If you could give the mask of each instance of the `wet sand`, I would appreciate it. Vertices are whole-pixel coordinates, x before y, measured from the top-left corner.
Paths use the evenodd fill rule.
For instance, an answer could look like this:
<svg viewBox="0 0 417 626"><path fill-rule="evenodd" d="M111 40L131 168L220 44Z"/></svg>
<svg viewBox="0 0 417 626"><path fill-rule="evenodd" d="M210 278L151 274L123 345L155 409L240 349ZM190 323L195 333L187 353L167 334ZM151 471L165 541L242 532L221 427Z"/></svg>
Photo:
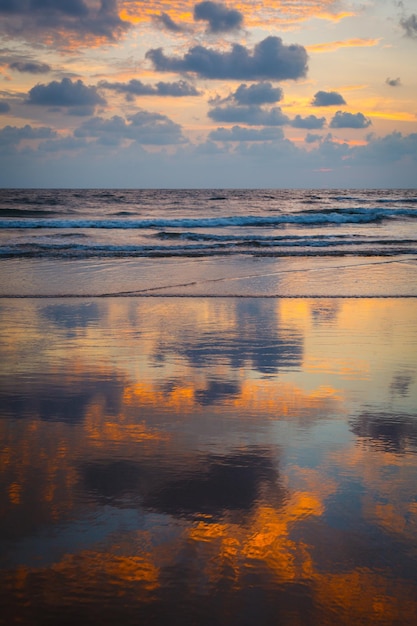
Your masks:
<svg viewBox="0 0 417 626"><path fill-rule="evenodd" d="M0 408L1 458L0 612L5 623L38 624L172 624L272 626L373 624L414 626L417 620L417 413L417 298L337 298L350 269L333 275L331 298L269 298L276 287L289 289L299 269L291 262L279 265L280 280L264 265L258 297L174 297L175 287L168 297L81 297L84 288L103 296L111 280L101 264L89 269L90 285L78 264L67 265L60 282L43 279L44 298L0 298L1 366ZM150 261L139 274L136 264L121 264L117 289L152 288ZM413 264L383 265L391 280L379 281L379 296L414 288L411 280L398 280ZM40 289L41 272L22 263L9 284L21 296ZM215 276L206 264L208 279L219 288L232 283L246 293L256 262L236 276ZM356 268L348 290L356 295L373 279ZM302 289L325 287L311 267ZM167 271L153 276L154 288L172 279ZM77 297L55 297L57 285L67 294L78 289ZM197 296L203 281L188 288ZM291 272L291 281L281 277L284 268Z"/></svg>
<svg viewBox="0 0 417 626"><path fill-rule="evenodd" d="M309 297L396 297L417 296L417 258L410 256L384 257L254 257L225 257L212 258L157 258L65 260L59 259L3 259L0 277L0 296L26 296L37 297L66 296L164 296Z"/></svg>

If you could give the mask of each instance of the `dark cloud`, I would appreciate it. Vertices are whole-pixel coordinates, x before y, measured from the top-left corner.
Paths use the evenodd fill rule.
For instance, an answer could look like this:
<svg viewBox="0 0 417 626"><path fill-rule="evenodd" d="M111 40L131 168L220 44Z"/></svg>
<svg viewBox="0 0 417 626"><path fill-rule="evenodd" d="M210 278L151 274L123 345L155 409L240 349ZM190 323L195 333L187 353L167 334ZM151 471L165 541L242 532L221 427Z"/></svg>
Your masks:
<svg viewBox="0 0 417 626"><path fill-rule="evenodd" d="M172 32L180 33L185 31L184 27L178 24L165 12L162 12L158 15L153 16L153 21L159 26L168 30Z"/></svg>
<svg viewBox="0 0 417 626"><path fill-rule="evenodd" d="M392 87L396 87L401 85L401 81L399 77L394 79L392 79L388 77L385 82L388 85Z"/></svg>
<svg viewBox="0 0 417 626"><path fill-rule="evenodd" d="M208 23L207 31L212 33L227 32L241 28L243 21L243 14L238 10L228 8L225 4L211 1L204 1L195 5L194 10L194 19L198 21L201 20L209 22Z"/></svg>
<svg viewBox="0 0 417 626"><path fill-rule="evenodd" d="M34 61L22 62L24 61L17 61L9 64L9 68L22 73L41 74L50 72L52 70L48 64Z"/></svg>
<svg viewBox="0 0 417 626"><path fill-rule="evenodd" d="M85 117L89 116L94 115L95 111L95 106L86 105L84 106L77 106L69 107L67 113L70 115L80 117Z"/></svg>
<svg viewBox="0 0 417 626"><path fill-rule="evenodd" d="M0 145L18 145L22 140L43 139L47 139L55 137L57 133L49 127L38 127L38 128L27 125L23 127L17 127L8 125L0 130Z"/></svg>
<svg viewBox="0 0 417 626"><path fill-rule="evenodd" d="M216 122L241 123L250 125L273 126L281 126L288 123L289 119L282 111L280 107L275 107L268 110L263 109L259 106L254 105L250 106L238 106L231 105L223 107L215 107L208 112L208 116Z"/></svg>
<svg viewBox="0 0 417 626"><path fill-rule="evenodd" d="M64 78L61 82L53 81L48 84L38 84L29 91L27 101L28 104L52 107L59 106L74 108L73 114L83 115L90 114L94 111L95 106L107 104L106 102L98 92L95 86L88 87L80 80L73 82L69 78Z"/></svg>
<svg viewBox="0 0 417 626"><path fill-rule="evenodd" d="M318 91L314 96L312 103L311 101L312 106L325 106L342 105L346 104L346 102L342 95L338 93L333 91L329 92L322 91Z"/></svg>
<svg viewBox="0 0 417 626"><path fill-rule="evenodd" d="M314 115L310 115L304 118L299 115L295 115L297 116L291 122L291 126L295 128L310 129L322 129L326 122L326 120L324 117L319 118Z"/></svg>
<svg viewBox="0 0 417 626"><path fill-rule="evenodd" d="M2 114L6 113L10 111L10 105L5 101L0 101L0 114Z"/></svg>
<svg viewBox="0 0 417 626"><path fill-rule="evenodd" d="M229 96L228 100L233 99L237 104L244 105L258 105L277 102L281 100L283 96L283 90L279 87L273 87L271 83L267 82L260 82L262 83L253 84L248 87L246 84L241 84L236 91Z"/></svg>
<svg viewBox="0 0 417 626"><path fill-rule="evenodd" d="M158 82L155 86L142 83L142 81L136 79L132 79L127 83L123 83L117 82L113 83L104 81L100 83L100 87L116 91L120 93L124 93L130 96L143 96L147 95L170 96L176 97L193 96L197 96L201 94L193 85L183 80L171 83L167 82Z"/></svg>
<svg viewBox="0 0 417 626"><path fill-rule="evenodd" d="M43 153L64 152L68 152L79 151L77 150L88 148L89 144L87 138L81 138L68 136L63 138L43 141L39 145L38 150Z"/></svg>
<svg viewBox="0 0 417 626"><path fill-rule="evenodd" d="M252 52L240 44L233 45L230 52L219 52L200 45L193 47L182 57L167 57L161 48L149 50L146 54L146 58L150 59L157 71L191 72L205 78L218 79L235 79L252 80L273 79L278 80L297 79L305 76L307 71L307 53L304 47L295 44L291 45L284 45L280 37L270 36L258 43L254 48Z"/></svg>
<svg viewBox="0 0 417 626"><path fill-rule="evenodd" d="M412 133L408 135L403 135L399 132L395 131L382 137L369 136L367 145L358 147L357 151L359 155L365 158L366 162L381 163L388 163L410 158L417 161L417 133Z"/></svg>
<svg viewBox="0 0 417 626"><path fill-rule="evenodd" d="M201 94L193 85L183 80L171 83L162 82L156 83L157 94L161 96L171 96L175 97L192 96L197 96Z"/></svg>
<svg viewBox="0 0 417 626"><path fill-rule="evenodd" d="M230 130L222 127L212 131L209 135L209 139L215 141L229 142L231 141L235 142L250 141L266 141L279 140L283 139L283 134L282 129L277 127L257 129L241 127L242 126L233 126Z"/></svg>
<svg viewBox="0 0 417 626"><path fill-rule="evenodd" d="M405 36L417 39L417 15L412 13L409 17L405 18L405 17L400 20L400 24L402 28L403 28L405 32Z"/></svg>
<svg viewBox="0 0 417 626"><path fill-rule="evenodd" d="M102 143L115 145L124 139L130 139L140 144L151 145L162 145L184 143L185 140L182 134L181 126L170 120L167 116L143 110L129 117L127 121L119 116L115 116L110 119L98 117L93 118L87 121L78 128L73 134L77 137L96 137Z"/></svg>
<svg viewBox="0 0 417 626"><path fill-rule="evenodd" d="M305 142L311 144L309 143L314 143L319 142L322 140L322 136L318 134L308 133L307 133L305 138Z"/></svg>
<svg viewBox="0 0 417 626"><path fill-rule="evenodd" d="M362 113L358 112L359 113L354 114L347 112L337 111L330 123L330 128L353 128L357 129L369 127L372 123L370 119L365 117Z"/></svg>
<svg viewBox="0 0 417 626"><path fill-rule="evenodd" d="M58 44L65 45L68 38L82 40L91 37L103 37L110 40L116 40L130 27L129 23L119 18L117 0L100 0L92 3L87 0L0 0L0 13L2 17L0 29L7 35L15 36L22 35L35 39L44 36Z"/></svg>

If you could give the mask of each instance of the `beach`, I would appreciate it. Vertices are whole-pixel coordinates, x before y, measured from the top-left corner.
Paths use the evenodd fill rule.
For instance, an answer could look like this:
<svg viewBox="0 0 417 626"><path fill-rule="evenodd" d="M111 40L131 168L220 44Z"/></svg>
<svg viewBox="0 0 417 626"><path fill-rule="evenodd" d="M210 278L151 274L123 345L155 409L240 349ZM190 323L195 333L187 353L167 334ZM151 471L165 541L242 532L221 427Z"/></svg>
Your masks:
<svg viewBox="0 0 417 626"><path fill-rule="evenodd" d="M246 219L253 195L242 210L214 206L210 218L221 209L223 221L192 224L182 206L162 255L161 215L156 223L158 244L149 223L151 208L143 216L129 195L129 232L99 215L63 221L62 212L69 212L67 200L43 228L32 216L9 217L0 247L0 369L0 509L2 513L0 541L0 614L4 624L103 624L264 626L415 625L417 618L417 414L417 257L413 248L411 194L394 193L387 212L357 226L359 211L331 208L332 226L321 208L318 223L306 226L305 208L261 210L256 227ZM203 247L213 238L234 241L227 254ZM183 239L199 239L197 252L177 245ZM354 254L345 250L349 236L358 246ZM299 251L287 255L288 236ZM259 224L272 213L273 225ZM328 192L328 199L347 195Z"/></svg>

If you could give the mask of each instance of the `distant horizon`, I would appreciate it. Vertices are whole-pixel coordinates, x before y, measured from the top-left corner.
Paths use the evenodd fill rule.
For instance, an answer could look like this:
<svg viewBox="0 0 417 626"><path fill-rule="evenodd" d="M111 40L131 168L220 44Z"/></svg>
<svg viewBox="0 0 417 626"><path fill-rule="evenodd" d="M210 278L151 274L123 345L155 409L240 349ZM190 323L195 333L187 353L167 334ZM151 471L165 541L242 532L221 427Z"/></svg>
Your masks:
<svg viewBox="0 0 417 626"><path fill-rule="evenodd" d="M397 187L393 186L377 187L345 187L341 186L329 187L264 187L260 186L246 187L155 187L147 187L143 186L139 187L107 186L99 187L80 187L76 186L72 187L63 187L57 186L41 187L19 186L21 187L9 186L0 186L0 190L26 190L31 191L54 190L67 190L72 191L81 190L108 190L145 191L205 191L254 191L259 190L282 191L291 191L293 190L306 191L310 190L315 191L331 191L335 190L358 191L380 191L387 190L392 191L396 190L401 191L417 191L417 187Z"/></svg>

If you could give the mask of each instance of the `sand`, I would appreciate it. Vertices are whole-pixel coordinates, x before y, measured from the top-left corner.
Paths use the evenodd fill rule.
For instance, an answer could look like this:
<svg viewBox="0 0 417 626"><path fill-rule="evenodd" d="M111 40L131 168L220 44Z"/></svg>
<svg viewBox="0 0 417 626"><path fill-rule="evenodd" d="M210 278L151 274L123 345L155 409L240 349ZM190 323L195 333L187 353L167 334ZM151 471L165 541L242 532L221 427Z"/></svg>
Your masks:
<svg viewBox="0 0 417 626"><path fill-rule="evenodd" d="M0 296L110 296L114 295L171 296L205 296L316 297L362 297L417 296L417 260L410 256L382 257L255 257L225 257L212 258L136 258L71 260L53 259L3 259L0 277Z"/></svg>

